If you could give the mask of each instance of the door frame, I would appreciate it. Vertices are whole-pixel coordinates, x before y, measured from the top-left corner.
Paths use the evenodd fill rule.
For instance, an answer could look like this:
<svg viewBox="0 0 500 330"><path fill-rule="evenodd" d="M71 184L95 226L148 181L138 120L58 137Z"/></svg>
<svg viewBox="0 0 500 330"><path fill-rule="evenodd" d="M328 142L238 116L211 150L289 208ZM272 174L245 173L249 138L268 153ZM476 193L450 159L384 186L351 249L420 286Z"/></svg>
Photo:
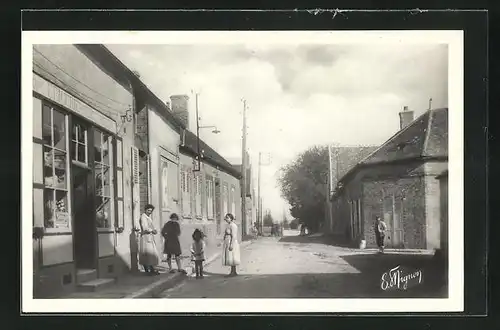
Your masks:
<svg viewBox="0 0 500 330"><path fill-rule="evenodd" d="M77 122L85 126L87 130L87 171L88 169L87 195L88 203L92 210L95 210L95 171L94 167L88 165L94 163L94 152L91 147L94 145L94 125L89 121L73 114L69 116L68 140L72 138L73 122ZM89 211L89 219L94 225L94 230L92 230L94 243L94 255L91 264L91 269L98 270L99 250L98 230L95 224L96 217L95 212ZM73 228L72 232L73 246L73 260L76 269L79 269L77 259L77 252L76 245L77 247L76 230L76 216L72 214L72 222ZM73 180L73 166L80 166L77 164L73 164L72 157L72 143L70 143L69 157L71 161L70 169L69 169L72 182ZM72 185L70 188L71 200L73 206L75 202L74 189Z"/></svg>

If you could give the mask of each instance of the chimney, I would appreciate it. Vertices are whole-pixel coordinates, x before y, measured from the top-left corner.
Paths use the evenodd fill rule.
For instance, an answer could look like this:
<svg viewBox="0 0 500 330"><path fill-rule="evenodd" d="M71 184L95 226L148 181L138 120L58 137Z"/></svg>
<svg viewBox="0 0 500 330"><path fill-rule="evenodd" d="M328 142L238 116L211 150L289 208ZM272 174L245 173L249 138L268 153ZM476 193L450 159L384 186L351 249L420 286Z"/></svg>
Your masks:
<svg viewBox="0 0 500 330"><path fill-rule="evenodd" d="M400 129L402 130L412 122L414 118L414 112L408 110L408 106L404 106L403 111L399 113L400 119Z"/></svg>
<svg viewBox="0 0 500 330"><path fill-rule="evenodd" d="M170 97L171 103L170 101L171 110L176 117L178 119L179 119L186 129L189 129L189 111L188 106L189 96L185 95L173 95Z"/></svg>

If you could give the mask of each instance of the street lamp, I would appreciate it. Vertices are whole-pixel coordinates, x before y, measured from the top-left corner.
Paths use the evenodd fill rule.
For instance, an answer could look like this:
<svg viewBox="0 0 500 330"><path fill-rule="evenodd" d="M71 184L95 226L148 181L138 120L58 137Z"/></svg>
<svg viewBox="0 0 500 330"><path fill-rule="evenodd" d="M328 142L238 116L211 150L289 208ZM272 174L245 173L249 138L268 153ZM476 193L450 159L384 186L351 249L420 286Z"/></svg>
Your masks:
<svg viewBox="0 0 500 330"><path fill-rule="evenodd" d="M199 129L212 128L213 128L212 133L217 134L219 134L221 131L216 128L218 127L214 126L199 126Z"/></svg>
<svg viewBox="0 0 500 330"><path fill-rule="evenodd" d="M193 169L193 172L197 172L201 170L201 158L200 143L199 130L203 128L213 128L215 129L211 132L215 134L221 133L220 132L216 126L199 126L200 117L199 116L198 101L199 93L195 93L196 99L196 117L197 137L197 168Z"/></svg>

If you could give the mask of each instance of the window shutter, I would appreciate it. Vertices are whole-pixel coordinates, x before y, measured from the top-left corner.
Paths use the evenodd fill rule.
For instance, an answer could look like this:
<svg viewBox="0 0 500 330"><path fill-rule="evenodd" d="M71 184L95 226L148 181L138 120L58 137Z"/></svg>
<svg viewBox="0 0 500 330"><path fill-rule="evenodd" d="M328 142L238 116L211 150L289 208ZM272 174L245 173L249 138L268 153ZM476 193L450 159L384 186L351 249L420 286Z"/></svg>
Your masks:
<svg viewBox="0 0 500 330"><path fill-rule="evenodd" d="M136 147L132 147L132 169L133 183L134 185L138 185L139 183L139 153L137 148Z"/></svg>
<svg viewBox="0 0 500 330"><path fill-rule="evenodd" d="M116 202L117 200L116 207L116 227L124 227L124 212L123 189L123 170L122 166L123 166L122 140L117 137L115 141L116 149L115 155L116 173Z"/></svg>
<svg viewBox="0 0 500 330"><path fill-rule="evenodd" d="M132 156L132 188L133 210L133 220L135 228L140 228L139 223L139 219L141 214L140 207L140 201L139 178L139 152L136 147L132 146L131 148Z"/></svg>

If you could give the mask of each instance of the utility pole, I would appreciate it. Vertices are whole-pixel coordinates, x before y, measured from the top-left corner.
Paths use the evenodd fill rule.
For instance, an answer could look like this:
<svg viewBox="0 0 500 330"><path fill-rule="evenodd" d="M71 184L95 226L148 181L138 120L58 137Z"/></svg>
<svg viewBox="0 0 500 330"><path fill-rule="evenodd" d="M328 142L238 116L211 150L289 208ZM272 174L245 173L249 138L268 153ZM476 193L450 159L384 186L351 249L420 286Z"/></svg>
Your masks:
<svg viewBox="0 0 500 330"><path fill-rule="evenodd" d="M262 162L262 154L263 153L259 152L258 171L258 199L259 203L258 210L258 225L259 223L261 233L263 233L263 215L262 206L261 187L261 166L264 165L269 165L270 161L268 163L264 164Z"/></svg>
<svg viewBox="0 0 500 330"><path fill-rule="evenodd" d="M245 237L248 234L247 231L246 202L247 190L247 161L246 138L246 101L247 100L243 99L243 119L242 142L242 192L241 194L242 198L241 202L242 212L242 232Z"/></svg>
<svg viewBox="0 0 500 330"><path fill-rule="evenodd" d="M259 230L262 236L262 228L263 230L262 221L262 211L261 192L261 152L259 152L258 167L258 206L257 223L259 227Z"/></svg>

